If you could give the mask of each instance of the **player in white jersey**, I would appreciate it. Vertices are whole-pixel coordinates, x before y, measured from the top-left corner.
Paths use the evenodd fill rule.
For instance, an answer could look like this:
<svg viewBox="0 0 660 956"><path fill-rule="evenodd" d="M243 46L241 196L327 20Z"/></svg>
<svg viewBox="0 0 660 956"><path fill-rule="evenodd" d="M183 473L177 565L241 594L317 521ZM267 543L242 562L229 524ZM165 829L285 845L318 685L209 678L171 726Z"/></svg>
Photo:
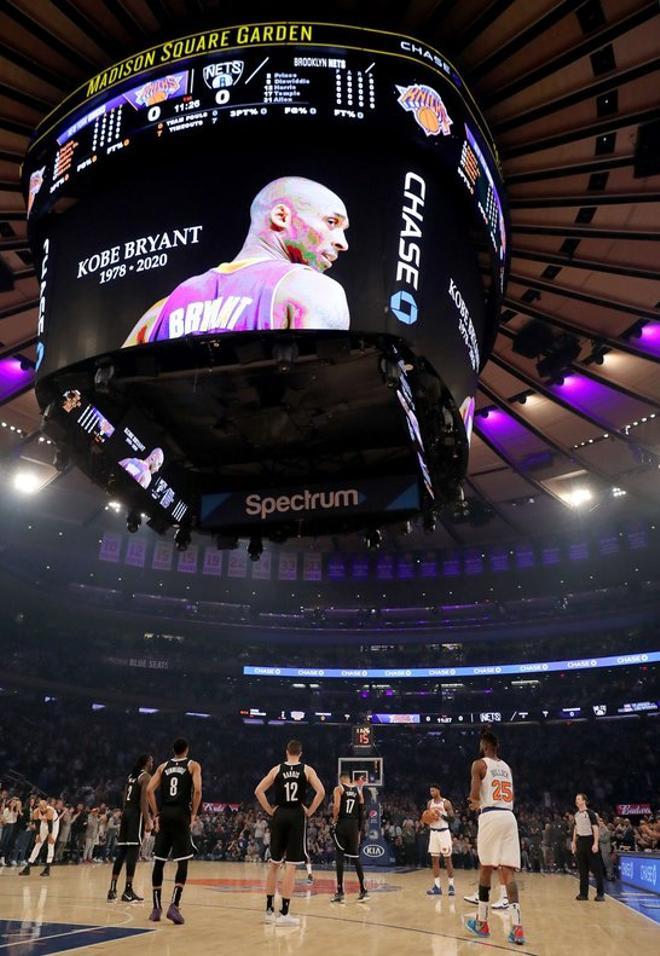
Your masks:
<svg viewBox="0 0 660 956"><path fill-rule="evenodd" d="M427 803L427 810L434 814L434 818L429 827L429 846L428 851L431 856L434 881L433 887L427 891L427 895L438 896L442 894L440 882L440 857L444 857L448 878L448 896L455 896L455 889L453 875L452 850L452 839L450 827L450 822L454 815L453 807L450 801L441 796L440 786L433 784L430 788L430 799Z"/></svg>
<svg viewBox="0 0 660 956"><path fill-rule="evenodd" d="M36 840L28 861L20 872L20 876L29 876L31 865L37 861L44 842L47 842L47 862L40 875L46 877L50 876L50 866L53 861L55 846L59 831L59 815L56 809L48 803L46 799L41 799L33 811L32 819L36 826Z"/></svg>
<svg viewBox="0 0 660 956"><path fill-rule="evenodd" d="M477 847L480 864L478 912L476 918L468 918L465 925L470 932L481 938L488 938L490 934L487 919L492 872L499 867L506 877L507 893L511 915L511 926L508 941L520 945L526 943L521 922L518 890L515 880L515 871L520 869L521 860L517 821L513 813L514 789L511 769L499 756L497 737L491 731L482 731L480 745L480 758L473 762L471 770L471 787L469 801L471 809L480 811L478 828Z"/></svg>

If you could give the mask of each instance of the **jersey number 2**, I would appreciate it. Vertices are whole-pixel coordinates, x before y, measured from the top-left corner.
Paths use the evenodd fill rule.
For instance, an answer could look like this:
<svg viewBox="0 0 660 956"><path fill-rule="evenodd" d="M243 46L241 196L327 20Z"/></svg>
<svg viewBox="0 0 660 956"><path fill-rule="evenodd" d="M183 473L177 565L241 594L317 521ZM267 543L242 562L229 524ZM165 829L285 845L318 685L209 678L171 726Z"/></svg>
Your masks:
<svg viewBox="0 0 660 956"><path fill-rule="evenodd" d="M297 800L298 786L298 782L285 782L286 800L287 803L295 802Z"/></svg>
<svg viewBox="0 0 660 956"><path fill-rule="evenodd" d="M510 781L492 780L493 801L512 802L512 785Z"/></svg>

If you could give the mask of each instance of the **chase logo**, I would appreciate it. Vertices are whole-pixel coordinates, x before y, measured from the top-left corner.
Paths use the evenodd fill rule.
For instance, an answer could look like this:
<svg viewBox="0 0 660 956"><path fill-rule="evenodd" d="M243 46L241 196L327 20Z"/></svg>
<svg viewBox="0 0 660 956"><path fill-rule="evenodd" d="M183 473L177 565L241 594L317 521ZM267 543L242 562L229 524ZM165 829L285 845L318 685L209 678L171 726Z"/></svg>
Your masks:
<svg viewBox="0 0 660 956"><path fill-rule="evenodd" d="M365 856L374 859L379 858L385 855L385 851L383 847L377 844L365 846L363 851Z"/></svg>
<svg viewBox="0 0 660 956"><path fill-rule="evenodd" d="M392 295L390 301L390 308L397 320L407 325L412 325L417 321L418 315L418 308L413 295L405 291L399 291Z"/></svg>
<svg viewBox="0 0 660 956"><path fill-rule="evenodd" d="M202 72L204 81L209 88L217 90L233 86L238 83L242 75L244 66L243 61L235 60L231 61L212 63L204 67Z"/></svg>

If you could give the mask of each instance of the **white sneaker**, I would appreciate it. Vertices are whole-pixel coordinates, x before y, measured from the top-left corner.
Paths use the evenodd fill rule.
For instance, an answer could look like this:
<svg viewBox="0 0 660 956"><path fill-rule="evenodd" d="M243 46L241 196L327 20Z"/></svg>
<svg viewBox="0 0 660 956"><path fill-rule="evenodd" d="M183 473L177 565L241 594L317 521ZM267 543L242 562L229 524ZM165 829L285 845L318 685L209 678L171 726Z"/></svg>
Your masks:
<svg viewBox="0 0 660 956"><path fill-rule="evenodd" d="M469 903L476 905L478 905L479 901L478 892L474 892L471 896L464 896L464 900Z"/></svg>
<svg viewBox="0 0 660 956"><path fill-rule="evenodd" d="M497 902L492 904L491 907L494 910L503 910L508 909L509 903L507 897L501 897Z"/></svg>
<svg viewBox="0 0 660 956"><path fill-rule="evenodd" d="M289 914L284 915L280 913L275 920L275 926L298 926L300 922L299 918L296 917Z"/></svg>
<svg viewBox="0 0 660 956"><path fill-rule="evenodd" d="M274 910L267 910L264 915L264 923L273 924L276 920L276 915Z"/></svg>

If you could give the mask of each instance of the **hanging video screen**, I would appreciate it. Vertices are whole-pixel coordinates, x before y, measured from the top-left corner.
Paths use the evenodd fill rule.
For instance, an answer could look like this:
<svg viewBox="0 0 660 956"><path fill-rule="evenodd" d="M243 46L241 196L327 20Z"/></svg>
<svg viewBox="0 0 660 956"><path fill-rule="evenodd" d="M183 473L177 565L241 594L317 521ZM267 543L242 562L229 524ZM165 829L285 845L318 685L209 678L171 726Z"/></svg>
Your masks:
<svg viewBox="0 0 660 956"><path fill-rule="evenodd" d="M446 384L470 429L477 375L491 346L507 259L506 216L502 184L490 141L477 109L456 71L438 52L406 37L316 23L227 28L164 44L98 74L60 108L30 149L24 172L32 242L41 268L38 380L80 361L120 349L202 336L279 331L346 331L399 337L430 362ZM483 256L491 262L484 279Z"/></svg>

